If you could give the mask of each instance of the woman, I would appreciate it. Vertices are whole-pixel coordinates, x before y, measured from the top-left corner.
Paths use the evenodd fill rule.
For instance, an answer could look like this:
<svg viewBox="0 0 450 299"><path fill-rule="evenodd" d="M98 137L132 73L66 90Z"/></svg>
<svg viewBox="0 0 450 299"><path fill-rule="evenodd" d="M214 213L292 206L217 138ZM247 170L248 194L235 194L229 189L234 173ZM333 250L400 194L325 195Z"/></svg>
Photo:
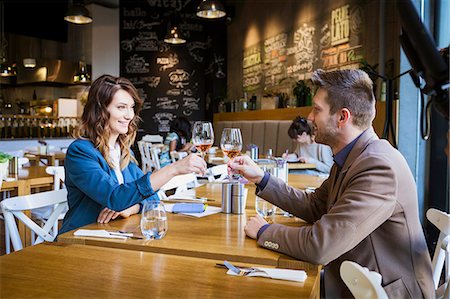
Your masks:
<svg viewBox="0 0 450 299"><path fill-rule="evenodd" d="M195 148L192 143L189 142L192 136L192 132L191 125L188 119L182 116L179 116L173 120L170 125L170 130L166 137L164 141L164 147L160 155L160 163L162 168L172 162L170 155L170 153L174 151L181 152L186 152L190 153L193 148Z"/></svg>
<svg viewBox="0 0 450 299"><path fill-rule="evenodd" d="M284 154L281 156L291 162L311 163L316 165L315 170L302 170L290 171L292 172L316 175L325 174L329 174L331 167L334 163L331 148L326 145L315 143L312 127L305 118L296 116L288 130L288 134L297 144L295 152L291 154Z"/></svg>
<svg viewBox="0 0 450 299"><path fill-rule="evenodd" d="M100 223L106 223L119 216L126 217L138 213L140 209L140 202L147 198L158 200L156 191L174 176L194 172L202 174L206 169L206 162L194 154L154 173L148 173L144 175L138 166L130 147L134 143L139 119L138 115L144 102L139 97L136 89L128 79L104 75L94 81L90 89L86 105L81 118L81 124L75 136L77 139L69 146L66 157L65 164L66 177L65 182L67 188L69 209L64 218L60 234L96 221Z"/></svg>

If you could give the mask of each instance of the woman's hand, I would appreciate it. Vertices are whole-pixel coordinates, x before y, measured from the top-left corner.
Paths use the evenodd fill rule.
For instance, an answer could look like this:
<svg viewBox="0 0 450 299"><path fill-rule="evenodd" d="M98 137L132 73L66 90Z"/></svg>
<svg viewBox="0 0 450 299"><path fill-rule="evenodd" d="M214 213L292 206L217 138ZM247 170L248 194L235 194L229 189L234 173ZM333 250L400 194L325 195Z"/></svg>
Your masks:
<svg viewBox="0 0 450 299"><path fill-rule="evenodd" d="M243 176L250 181L257 184L261 182L261 181L264 176L264 172L249 156L244 155L242 156L238 156L228 162L228 171L230 175L235 174L239 174Z"/></svg>
<svg viewBox="0 0 450 299"><path fill-rule="evenodd" d="M207 167L207 165L205 161L199 156L195 154L189 154L188 156L171 164L171 168L172 167L176 170L176 174L178 175L191 173L193 172L197 174L204 175L206 171Z"/></svg>
<svg viewBox="0 0 450 299"><path fill-rule="evenodd" d="M108 223L112 220L116 219L119 215L120 216L124 218L127 218L132 215L138 213L140 208L139 204L136 204L122 211L118 212L117 212L106 207L101 211L98 217L97 222L100 223Z"/></svg>

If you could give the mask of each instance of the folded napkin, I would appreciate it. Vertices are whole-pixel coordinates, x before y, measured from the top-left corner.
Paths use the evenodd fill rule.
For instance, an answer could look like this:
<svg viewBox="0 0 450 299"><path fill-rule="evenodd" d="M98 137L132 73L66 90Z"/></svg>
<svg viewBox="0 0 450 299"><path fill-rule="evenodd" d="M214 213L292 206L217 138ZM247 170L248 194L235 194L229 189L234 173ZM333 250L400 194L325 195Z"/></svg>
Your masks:
<svg viewBox="0 0 450 299"><path fill-rule="evenodd" d="M285 280L299 282L303 282L306 280L307 276L306 272L302 270L280 269L274 268L252 267L255 269L262 270L263 272L258 271L251 273L245 276L251 276L266 277L274 279ZM237 274L231 270L227 270L227 274L237 276Z"/></svg>
<svg viewBox="0 0 450 299"><path fill-rule="evenodd" d="M74 233L75 236L94 237L112 238L121 239L126 239L130 236L125 235L127 234L121 235L109 234L111 233L105 230L94 230L80 229L76 230Z"/></svg>
<svg viewBox="0 0 450 299"><path fill-rule="evenodd" d="M219 213L222 211L221 207L217 207L207 206L203 213L191 213L181 212L177 214L181 214L184 215L193 216L199 218L214 214ZM173 213L173 208L175 204L164 204L165 209L168 213L169 212Z"/></svg>

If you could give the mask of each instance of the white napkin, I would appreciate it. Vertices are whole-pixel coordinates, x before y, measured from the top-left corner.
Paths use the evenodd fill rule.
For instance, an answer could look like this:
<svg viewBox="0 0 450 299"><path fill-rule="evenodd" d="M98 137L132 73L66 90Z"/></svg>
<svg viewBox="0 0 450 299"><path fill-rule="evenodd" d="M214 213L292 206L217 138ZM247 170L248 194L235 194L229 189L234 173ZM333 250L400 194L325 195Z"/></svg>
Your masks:
<svg viewBox="0 0 450 299"><path fill-rule="evenodd" d="M263 271L265 272L259 272L259 271L252 273L251 273L246 276L251 276L266 277L274 279L286 280L298 282L303 282L306 280L307 276L306 272L302 270L280 269L272 268L252 267ZM232 275L236 276L238 275L234 272L228 269L227 273L228 275Z"/></svg>
<svg viewBox="0 0 450 299"><path fill-rule="evenodd" d="M127 236L111 235L108 231L104 230L91 230L83 229L79 229L73 233L76 236L95 237L112 238L121 239L125 239L129 238Z"/></svg>
<svg viewBox="0 0 450 299"><path fill-rule="evenodd" d="M214 214L219 213L222 211L221 207L217 207L207 206L204 212L200 213L178 213L184 215L193 216L199 218ZM165 210L172 213L173 208L174 204L164 204Z"/></svg>

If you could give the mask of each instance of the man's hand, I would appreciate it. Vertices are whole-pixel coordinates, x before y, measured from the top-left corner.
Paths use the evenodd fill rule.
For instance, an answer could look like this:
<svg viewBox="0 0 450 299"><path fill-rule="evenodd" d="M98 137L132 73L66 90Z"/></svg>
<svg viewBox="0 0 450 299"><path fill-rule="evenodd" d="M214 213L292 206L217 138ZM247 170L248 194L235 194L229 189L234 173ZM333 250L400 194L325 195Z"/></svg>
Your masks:
<svg viewBox="0 0 450 299"><path fill-rule="evenodd" d="M268 224L268 222L264 220L264 218L259 215L254 216L256 217L251 217L247 223L244 228L244 230L247 236L254 239L257 239L257 234L260 228L266 224Z"/></svg>
<svg viewBox="0 0 450 299"><path fill-rule="evenodd" d="M242 156L238 156L228 162L228 170L229 174L239 174L243 176L248 180L252 182L257 184L261 182L261 181L264 176L264 172L249 156L244 155Z"/></svg>

